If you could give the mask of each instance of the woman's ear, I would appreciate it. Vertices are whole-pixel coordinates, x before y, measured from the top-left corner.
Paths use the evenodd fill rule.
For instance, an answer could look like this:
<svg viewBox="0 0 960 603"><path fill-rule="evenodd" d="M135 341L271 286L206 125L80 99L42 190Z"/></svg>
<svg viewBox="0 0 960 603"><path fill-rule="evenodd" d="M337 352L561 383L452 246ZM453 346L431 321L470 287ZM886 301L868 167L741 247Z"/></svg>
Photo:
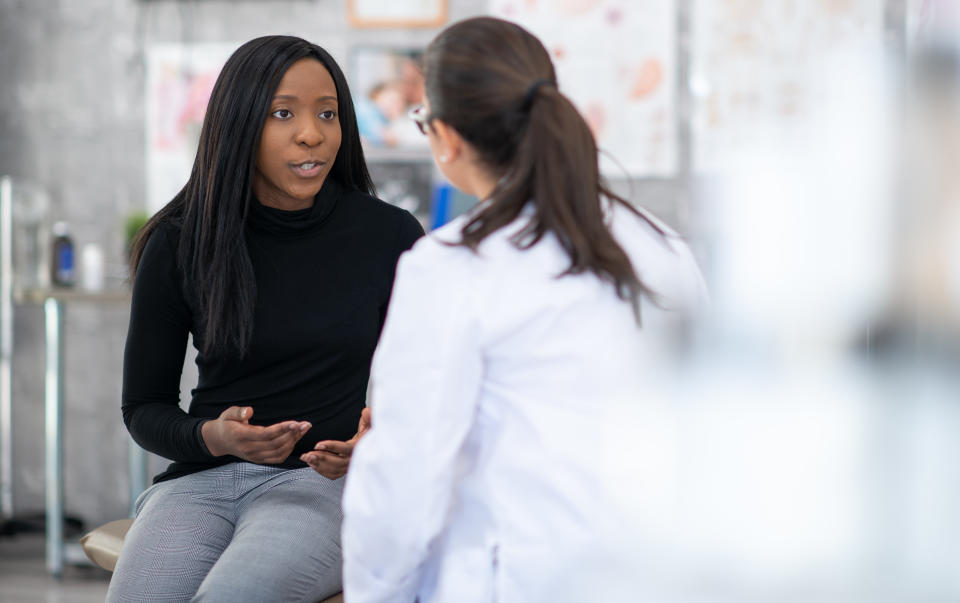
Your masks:
<svg viewBox="0 0 960 603"><path fill-rule="evenodd" d="M444 122L438 119L434 119L431 125L436 135L437 145L435 152L438 162L443 163L449 163L454 161L462 155L465 141L456 130Z"/></svg>

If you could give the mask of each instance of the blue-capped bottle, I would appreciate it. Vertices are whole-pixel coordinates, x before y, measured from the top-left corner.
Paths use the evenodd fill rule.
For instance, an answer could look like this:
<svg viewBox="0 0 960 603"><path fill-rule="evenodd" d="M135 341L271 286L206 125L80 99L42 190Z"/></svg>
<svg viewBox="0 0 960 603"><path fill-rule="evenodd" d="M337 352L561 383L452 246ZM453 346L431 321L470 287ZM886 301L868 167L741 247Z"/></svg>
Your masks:
<svg viewBox="0 0 960 603"><path fill-rule="evenodd" d="M69 235L67 223L63 222L55 222L52 227L53 240L52 245L52 264L51 281L54 286L65 287L72 287L75 283L76 272L75 267L75 256L74 243Z"/></svg>

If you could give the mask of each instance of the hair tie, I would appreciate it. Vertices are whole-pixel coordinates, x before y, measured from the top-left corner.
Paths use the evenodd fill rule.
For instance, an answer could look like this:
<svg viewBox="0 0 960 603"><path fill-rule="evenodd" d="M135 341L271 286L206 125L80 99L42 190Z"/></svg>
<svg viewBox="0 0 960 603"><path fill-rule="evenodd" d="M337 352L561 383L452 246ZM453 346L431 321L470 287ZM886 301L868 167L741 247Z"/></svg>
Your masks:
<svg viewBox="0 0 960 603"><path fill-rule="evenodd" d="M552 81L548 79L538 79L531 84L526 93L520 109L525 112L531 108L537 92L540 87L544 85L553 85Z"/></svg>

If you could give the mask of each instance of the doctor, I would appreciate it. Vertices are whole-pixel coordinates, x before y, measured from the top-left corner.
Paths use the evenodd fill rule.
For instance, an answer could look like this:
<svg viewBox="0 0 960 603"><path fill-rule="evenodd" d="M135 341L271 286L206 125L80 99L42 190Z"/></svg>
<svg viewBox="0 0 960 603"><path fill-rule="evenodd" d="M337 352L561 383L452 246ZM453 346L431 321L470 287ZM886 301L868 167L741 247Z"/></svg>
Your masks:
<svg viewBox="0 0 960 603"><path fill-rule="evenodd" d="M373 365L372 427L354 453L345 491L343 537L345 596L349 602L595 601L598 590L629 594L629 572L612 571L618 556L610 538L618 529L617 487L598 466L617 454L618 442L603 439L603 428L621 410L642 402L655 373L654 363L668 354L662 334L705 297L702 279L688 248L671 232L605 188L600 182L596 144L588 125L557 86L553 65L541 42L523 28L505 21L484 17L462 21L441 32L425 54L426 102L411 114L429 140L435 160L454 186L483 200L473 211L422 240L401 258L389 313ZM625 588L610 590L611 581L623 580Z"/></svg>

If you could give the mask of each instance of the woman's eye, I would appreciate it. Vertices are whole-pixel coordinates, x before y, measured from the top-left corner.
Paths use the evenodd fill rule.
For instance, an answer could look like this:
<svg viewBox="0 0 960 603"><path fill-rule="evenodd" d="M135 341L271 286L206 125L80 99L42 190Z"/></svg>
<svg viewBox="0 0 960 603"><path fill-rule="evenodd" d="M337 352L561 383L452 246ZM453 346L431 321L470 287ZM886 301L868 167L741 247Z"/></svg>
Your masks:
<svg viewBox="0 0 960 603"><path fill-rule="evenodd" d="M337 115L335 111L331 110L320 112L319 116L323 119L329 121L335 119Z"/></svg>
<svg viewBox="0 0 960 603"><path fill-rule="evenodd" d="M287 119L292 116L291 111L284 109L279 109L275 111L270 115L279 119Z"/></svg>

